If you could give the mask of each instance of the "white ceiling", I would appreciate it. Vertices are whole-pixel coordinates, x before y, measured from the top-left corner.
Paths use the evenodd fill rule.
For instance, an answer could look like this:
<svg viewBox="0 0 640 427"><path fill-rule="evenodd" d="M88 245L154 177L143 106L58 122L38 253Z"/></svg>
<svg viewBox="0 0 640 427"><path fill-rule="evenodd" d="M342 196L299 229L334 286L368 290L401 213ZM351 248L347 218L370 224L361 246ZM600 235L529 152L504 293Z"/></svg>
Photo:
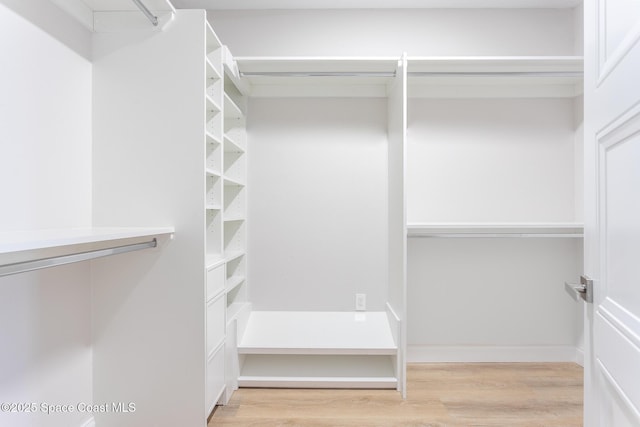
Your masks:
<svg viewBox="0 0 640 427"><path fill-rule="evenodd" d="M171 0L175 7L180 8L221 9L227 10L246 9L358 9L395 8L572 8L582 3L582 0Z"/></svg>

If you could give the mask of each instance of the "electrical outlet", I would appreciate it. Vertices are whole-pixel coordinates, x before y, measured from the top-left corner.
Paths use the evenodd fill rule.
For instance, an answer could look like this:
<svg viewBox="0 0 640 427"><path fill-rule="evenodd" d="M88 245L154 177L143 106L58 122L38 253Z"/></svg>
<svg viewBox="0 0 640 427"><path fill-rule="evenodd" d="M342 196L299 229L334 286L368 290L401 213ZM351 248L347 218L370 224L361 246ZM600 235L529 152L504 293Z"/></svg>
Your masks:
<svg viewBox="0 0 640 427"><path fill-rule="evenodd" d="M356 308L355 306L356 311L365 311L366 309L366 294L356 294Z"/></svg>

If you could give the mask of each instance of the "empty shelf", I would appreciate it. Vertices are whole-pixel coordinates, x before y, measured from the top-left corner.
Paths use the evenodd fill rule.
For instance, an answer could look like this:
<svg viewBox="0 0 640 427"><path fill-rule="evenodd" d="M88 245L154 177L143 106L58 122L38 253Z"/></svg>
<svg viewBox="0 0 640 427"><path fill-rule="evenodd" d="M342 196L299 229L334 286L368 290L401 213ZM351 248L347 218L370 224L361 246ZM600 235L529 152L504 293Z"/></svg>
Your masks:
<svg viewBox="0 0 640 427"><path fill-rule="evenodd" d="M224 253L224 259L227 261L225 262L229 262L237 258L244 256L245 253L242 251L228 251Z"/></svg>
<svg viewBox="0 0 640 427"><path fill-rule="evenodd" d="M227 279L226 284L226 288L228 293L229 292L236 288L236 287L240 285L245 281L245 277L243 276L231 276L233 277Z"/></svg>
<svg viewBox="0 0 640 427"><path fill-rule="evenodd" d="M247 355L242 367L238 383L242 387L252 387L329 388L379 388L392 389L397 387L397 379L394 374L392 359L388 356L335 356L304 356L288 355L284 356L262 355Z"/></svg>
<svg viewBox="0 0 640 427"><path fill-rule="evenodd" d="M386 312L295 312L273 311L255 311L250 314L245 332L238 345L239 353L244 354L349 355L395 355L398 351L393 339Z"/></svg>
<svg viewBox="0 0 640 427"><path fill-rule="evenodd" d="M239 119L243 118L243 113L234 101L225 93L224 96L224 114L226 119Z"/></svg>

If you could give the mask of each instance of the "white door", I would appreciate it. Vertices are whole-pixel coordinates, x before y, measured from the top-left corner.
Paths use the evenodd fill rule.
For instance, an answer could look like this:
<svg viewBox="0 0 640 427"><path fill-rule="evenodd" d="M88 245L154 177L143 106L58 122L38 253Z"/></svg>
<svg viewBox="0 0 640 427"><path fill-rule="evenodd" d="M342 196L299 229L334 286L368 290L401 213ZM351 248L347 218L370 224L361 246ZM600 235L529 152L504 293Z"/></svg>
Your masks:
<svg viewBox="0 0 640 427"><path fill-rule="evenodd" d="M585 0L585 273L594 280L594 302L585 306L585 426L613 427L640 426L640 0Z"/></svg>

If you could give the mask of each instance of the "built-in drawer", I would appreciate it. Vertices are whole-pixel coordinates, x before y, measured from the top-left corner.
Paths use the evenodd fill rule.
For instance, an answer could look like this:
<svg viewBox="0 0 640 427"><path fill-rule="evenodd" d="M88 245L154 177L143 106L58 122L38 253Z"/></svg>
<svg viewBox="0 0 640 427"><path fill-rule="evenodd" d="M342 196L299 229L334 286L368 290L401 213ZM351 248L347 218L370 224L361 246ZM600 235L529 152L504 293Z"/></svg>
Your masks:
<svg viewBox="0 0 640 427"><path fill-rule="evenodd" d="M225 294L223 293L217 297L207 302L206 319L207 349L207 356L220 345L220 343L224 340L226 324L225 317L226 304L225 299Z"/></svg>
<svg viewBox="0 0 640 427"><path fill-rule="evenodd" d="M206 374L206 399L207 417L220 398L225 388L225 359L224 361L225 350L224 345L221 345L214 354L210 355L207 361Z"/></svg>
<svg viewBox="0 0 640 427"><path fill-rule="evenodd" d="M225 264L223 263L207 270L207 301L214 297L218 294L224 290L226 277L225 274Z"/></svg>

